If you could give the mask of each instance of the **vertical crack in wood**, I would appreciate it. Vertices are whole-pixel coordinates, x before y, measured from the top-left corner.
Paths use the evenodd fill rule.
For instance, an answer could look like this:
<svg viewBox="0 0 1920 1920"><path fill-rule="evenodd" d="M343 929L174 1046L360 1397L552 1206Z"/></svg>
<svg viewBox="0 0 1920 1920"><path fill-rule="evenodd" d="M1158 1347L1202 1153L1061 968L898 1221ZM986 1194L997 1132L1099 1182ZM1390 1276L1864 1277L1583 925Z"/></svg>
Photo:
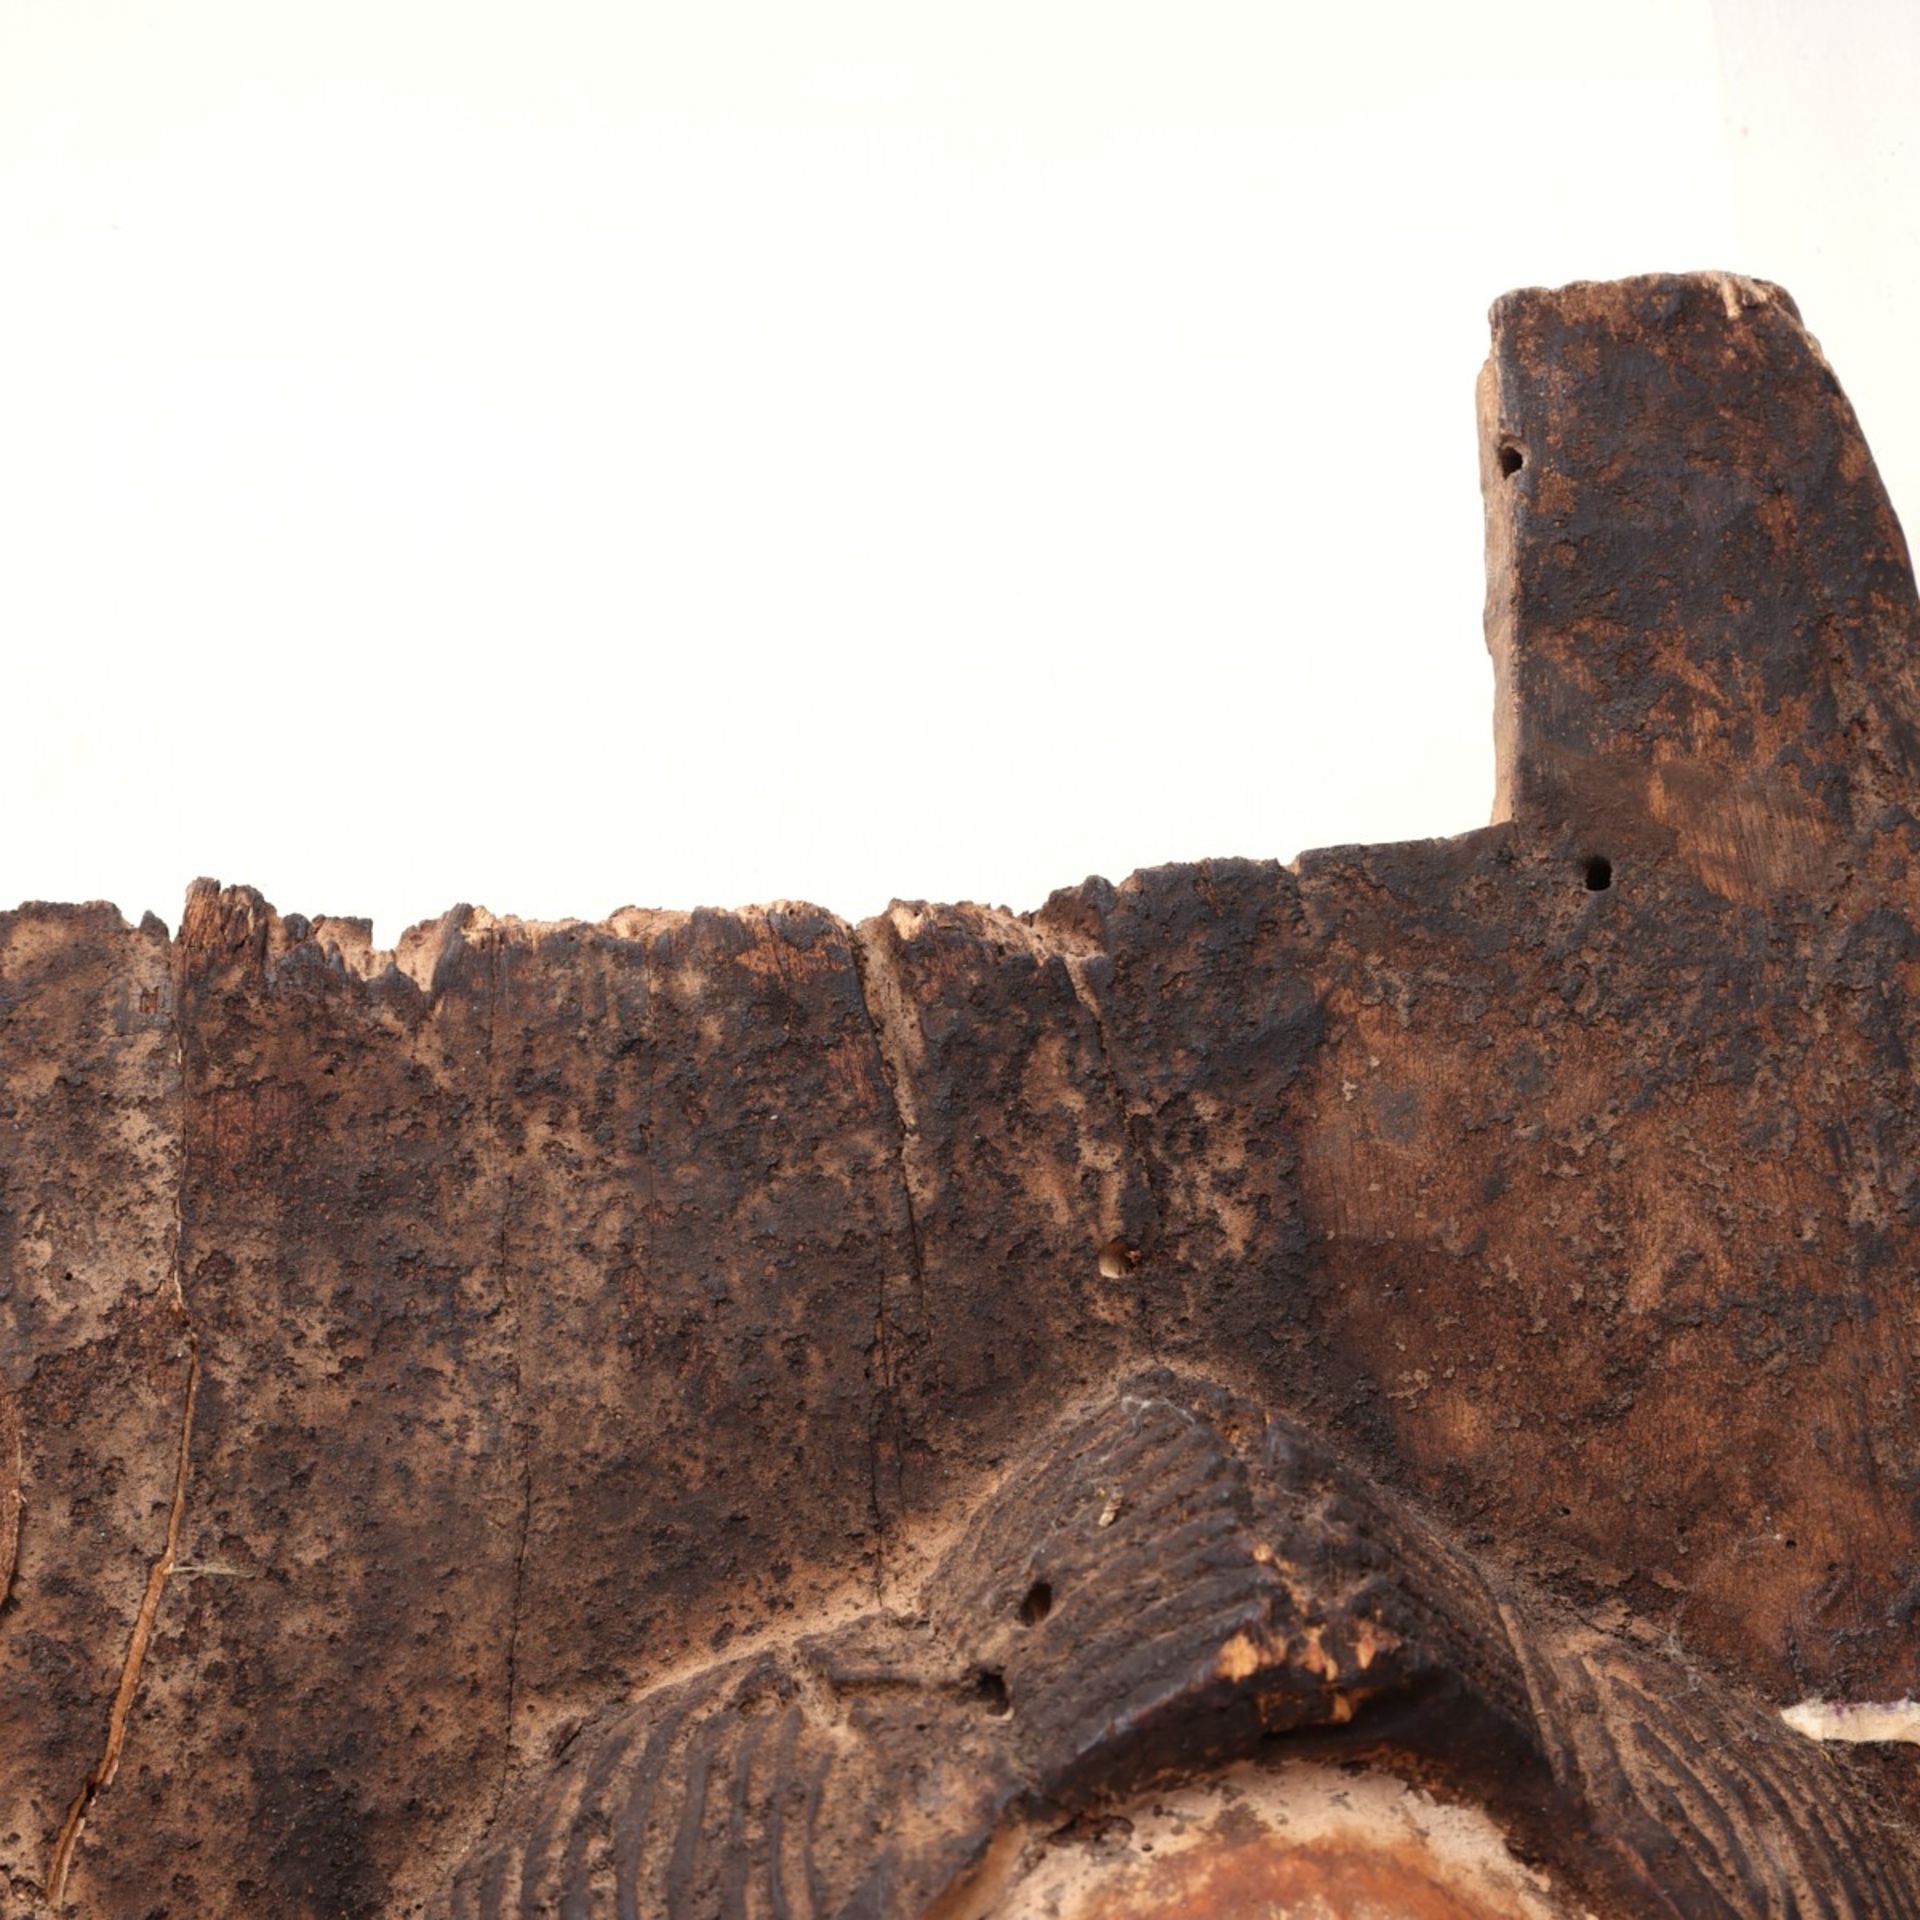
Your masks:
<svg viewBox="0 0 1920 1920"><path fill-rule="evenodd" d="M1055 947L1075 995L1090 1022L1102 1070L1110 1088L1121 1148L1130 1164L1129 1180L1136 1181L1149 1206L1149 1237L1144 1236L1141 1251L1150 1254L1165 1225L1164 1203L1155 1178L1150 1124L1146 1116L1134 1112L1123 1082L1103 1011L1085 971L1088 954ZM1141 1288L1137 1294L1141 1330L1151 1357L1161 1358L1149 1289Z"/></svg>
<svg viewBox="0 0 1920 1920"><path fill-rule="evenodd" d="M910 1273L923 1339L928 1331L923 1252L907 1154L918 1130L901 1083L911 1068L905 1038L895 1025L904 1015L903 995L897 980L891 1006L877 1006L869 971L890 966L867 923L845 927L857 996L895 1120L895 1163L905 1226ZM875 1327L875 1380L868 1421L870 1495L875 1523L878 1587L884 1591L886 1575L887 1517L882 1499L882 1435L890 1425L895 1435L895 1508L904 1505L903 1466L898 1456L904 1417L900 1406L893 1348L893 1331L887 1305L888 1276L883 1255L877 1289Z"/></svg>
<svg viewBox="0 0 1920 1920"><path fill-rule="evenodd" d="M0 1614L6 1610L17 1565L19 1534L25 1498L21 1490L24 1455L22 1418L17 1398L0 1399Z"/></svg>
<svg viewBox="0 0 1920 1920"><path fill-rule="evenodd" d="M869 980L870 968L889 964L870 944L873 938L864 925L846 929L863 1014L879 1065L879 1078L886 1088L895 1121L896 1145L895 1161L904 1219L916 1308L925 1328L927 1312L924 1262L919 1222L908 1161L909 1146L918 1138L917 1122L910 1113L900 1082L911 1072L903 1037L893 1031L883 1012L875 1010Z"/></svg>
<svg viewBox="0 0 1920 1920"><path fill-rule="evenodd" d="M503 1304L511 1319L509 1357L512 1438L519 1450L520 1505L511 1590L505 1665L506 1697L499 1773L486 1826L490 1832L503 1807L512 1775L518 1694L518 1662L534 1489L532 1438L526 1416L524 1378L524 1302L510 1272L509 1241L515 1190L515 1177L510 1170L506 1175L495 1245L496 1276ZM490 934L485 1076L487 1129L497 1151L506 1153L500 1132L496 1061L500 1002L505 994L508 945L496 929Z"/></svg>
<svg viewBox="0 0 1920 1920"><path fill-rule="evenodd" d="M512 1207L513 1181L509 1175L496 1251L502 1290L512 1316L511 1379L512 1431L520 1451L520 1506L511 1589L509 1621L505 1659L506 1692L500 1770L488 1823L490 1830L505 1800L512 1769L518 1690L518 1660L532 1510L534 1497L532 1444L525 1413L521 1344L522 1340L521 1301L506 1277L505 1258L508 1216Z"/></svg>
<svg viewBox="0 0 1920 1920"><path fill-rule="evenodd" d="M200 1345L184 1290L182 1271L184 1239L185 1129L182 1125L182 1162L175 1183L174 1240L170 1279L171 1305L182 1325L188 1361L177 1440L173 1486L162 1547L152 1562L109 1713L103 1751L72 1800L54 1842L45 1879L45 1900L54 1910L62 1906L75 1854L94 1802L115 1778L160 1606L177 1561L189 1486L194 1419L200 1367ZM180 1071L183 1124L186 1099L183 1042L176 1041L176 1060Z"/></svg>

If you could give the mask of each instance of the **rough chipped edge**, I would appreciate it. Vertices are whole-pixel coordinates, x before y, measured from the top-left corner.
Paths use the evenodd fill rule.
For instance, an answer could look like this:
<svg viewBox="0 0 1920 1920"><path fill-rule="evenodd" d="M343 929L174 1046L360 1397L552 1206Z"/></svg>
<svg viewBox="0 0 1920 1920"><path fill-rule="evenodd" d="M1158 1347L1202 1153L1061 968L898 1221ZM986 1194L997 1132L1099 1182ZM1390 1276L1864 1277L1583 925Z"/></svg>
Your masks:
<svg viewBox="0 0 1920 1920"><path fill-rule="evenodd" d="M1099 944L1060 922L1050 910L1061 899L1091 885L1110 889L1116 896L1139 891L1163 875L1201 874L1222 864L1219 857L1143 865L1115 884L1096 874L1054 891L1039 905L1026 911L968 901L938 902L897 897L879 914L853 918L810 900L785 896L727 906L705 904L688 908L622 906L601 917L528 918L462 902L410 924L391 948L373 945L370 918L348 914L284 912L252 885L201 877L189 885L180 921L173 931L152 912L133 925L110 900L79 903L28 901L0 912L0 923L17 916L75 917L111 913L121 935L157 935L174 950L197 945L208 916L243 911L261 925L284 930L297 921L303 930L291 944L310 942L347 974L368 984L390 977L409 979L424 995L433 996L441 963L465 940L491 932L514 944L534 944L554 938L598 937L627 942L649 941L707 918L747 921L785 916L817 917L850 942L858 932L892 921L902 934L929 918L968 917L986 937L1030 950L1037 958L1079 956L1096 951ZM1285 871L1285 863L1262 854L1245 858ZM1460 836L1435 837L1437 845Z"/></svg>

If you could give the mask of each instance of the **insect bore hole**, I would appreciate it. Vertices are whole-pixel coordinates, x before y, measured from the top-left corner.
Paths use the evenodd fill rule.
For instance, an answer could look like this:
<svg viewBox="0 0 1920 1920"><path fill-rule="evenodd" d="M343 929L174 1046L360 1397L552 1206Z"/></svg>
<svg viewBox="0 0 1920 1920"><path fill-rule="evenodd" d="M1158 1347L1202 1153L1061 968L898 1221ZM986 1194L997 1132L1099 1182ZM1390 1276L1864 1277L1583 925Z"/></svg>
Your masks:
<svg viewBox="0 0 1920 1920"><path fill-rule="evenodd" d="M1011 1699L1004 1676L999 1670L982 1669L975 1675L974 1692L988 1714L995 1717L1003 1717L1011 1713Z"/></svg>
<svg viewBox="0 0 1920 1920"><path fill-rule="evenodd" d="M1508 441L1501 443L1498 449L1498 466L1503 477L1512 478L1522 470L1525 464L1525 450L1516 443Z"/></svg>
<svg viewBox="0 0 1920 1920"><path fill-rule="evenodd" d="M1037 1580L1028 1590L1020 1605L1018 1616L1022 1625L1032 1627L1045 1620L1051 1612L1053 1604L1053 1593L1050 1583Z"/></svg>
<svg viewBox="0 0 1920 1920"><path fill-rule="evenodd" d="M1613 874L1611 862L1606 857L1595 855L1585 861L1584 878L1586 889L1594 892L1607 890L1612 886Z"/></svg>

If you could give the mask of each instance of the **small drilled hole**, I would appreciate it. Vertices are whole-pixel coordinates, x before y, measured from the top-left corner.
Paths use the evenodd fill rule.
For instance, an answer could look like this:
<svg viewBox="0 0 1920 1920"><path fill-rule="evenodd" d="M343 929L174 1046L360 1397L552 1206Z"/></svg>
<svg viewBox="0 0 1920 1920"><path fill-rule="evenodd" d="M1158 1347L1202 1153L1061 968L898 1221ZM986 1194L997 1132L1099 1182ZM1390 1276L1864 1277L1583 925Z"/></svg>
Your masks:
<svg viewBox="0 0 1920 1920"><path fill-rule="evenodd" d="M1592 856L1586 863L1584 871L1585 887L1590 891L1608 890L1612 886L1613 873L1611 862L1603 856Z"/></svg>
<svg viewBox="0 0 1920 1920"><path fill-rule="evenodd" d="M1137 1265L1141 1256L1139 1250L1124 1239L1115 1238L1102 1245L1097 1252L1098 1271L1101 1277L1108 1280L1124 1279Z"/></svg>
<svg viewBox="0 0 1920 1920"><path fill-rule="evenodd" d="M975 1675L974 1692L989 1714L995 1717L1003 1717L1011 1712L1011 1698L1003 1675L999 1670L983 1669Z"/></svg>
<svg viewBox="0 0 1920 1920"><path fill-rule="evenodd" d="M1044 1581L1037 1581L1030 1587L1019 1608L1019 1619L1023 1625L1031 1627L1046 1619L1051 1611L1053 1603L1053 1593L1050 1584Z"/></svg>
<svg viewBox="0 0 1920 1920"><path fill-rule="evenodd" d="M1515 442L1503 442L1498 449L1498 464L1503 477L1512 478L1521 471L1525 463L1525 451Z"/></svg>

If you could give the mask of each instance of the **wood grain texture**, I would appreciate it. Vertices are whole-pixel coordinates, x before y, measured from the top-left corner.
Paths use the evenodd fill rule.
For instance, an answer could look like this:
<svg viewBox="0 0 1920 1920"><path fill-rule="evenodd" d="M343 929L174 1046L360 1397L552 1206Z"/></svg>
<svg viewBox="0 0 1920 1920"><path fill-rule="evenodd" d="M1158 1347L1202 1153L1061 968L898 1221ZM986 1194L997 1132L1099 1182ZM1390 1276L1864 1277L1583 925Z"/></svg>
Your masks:
<svg viewBox="0 0 1920 1920"><path fill-rule="evenodd" d="M1394 1713L1340 1636L1366 1621L1445 1778L1511 1773L1573 1807L1651 1912L1898 1912L1920 1787L1900 1754L1778 1746L1770 1710L1807 1695L1886 1701L1920 1690L1920 1451L1914 1405L1919 1227L1914 579L1857 423L1789 301L1761 284L1703 275L1514 294L1497 305L1481 424L1502 797L1496 824L1452 840L1174 867L1064 889L1033 914L904 903L858 928L805 905L533 925L461 907L376 953L362 921L279 913L251 889L195 886L178 937L94 906L0 915L0 1535L17 1514L13 1579L0 1608L0 1877L23 1915L420 1916L473 1860L463 1900L541 1898L721 1900L905 1913L1034 1816L1032 1795L1125 1794L1130 1769L1208 1768L1258 1734L1348 1740ZM1206 1443L1152 1430L1092 1559L1033 1560L1123 1381L1157 1366L1221 1394ZM1337 1573L1377 1528L1389 1524L1374 1598L1311 1581L1341 1686L1280 1653L1305 1616L1243 1538ZM822 1808L900 1809L900 1723L922 1743L914 1847L896 1856L809 1844ZM1728 1740L1664 1717L1696 1684L1732 1716ZM1031 1663L1070 1626L1105 1652L1072 1672ZM1826 1832L1796 1796L1834 1778L1853 1824ZM1181 1522L1127 1560L1128 1500ZM634 1795L698 1776L701 1799L627 1818ZM1656 1838L1686 1815L1708 1851L1658 1867ZM1719 1782L1685 1744L1758 1757ZM1019 1621L1036 1580L1054 1592L1044 1623Z"/></svg>

